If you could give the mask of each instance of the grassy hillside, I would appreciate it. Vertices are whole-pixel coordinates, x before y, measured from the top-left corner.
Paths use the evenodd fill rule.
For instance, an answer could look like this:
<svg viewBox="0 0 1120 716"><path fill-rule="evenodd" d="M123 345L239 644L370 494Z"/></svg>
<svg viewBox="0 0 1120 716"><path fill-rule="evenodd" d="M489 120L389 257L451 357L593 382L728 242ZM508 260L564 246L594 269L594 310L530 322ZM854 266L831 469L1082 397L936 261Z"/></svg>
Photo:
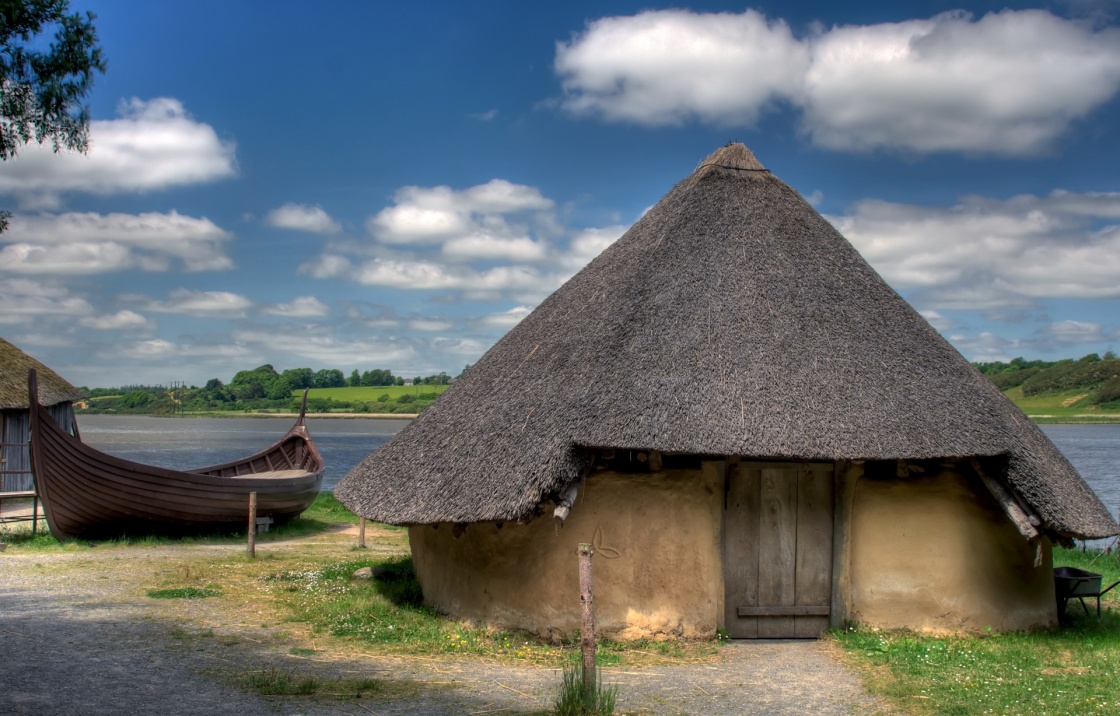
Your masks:
<svg viewBox="0 0 1120 716"><path fill-rule="evenodd" d="M1077 360L1065 360L1053 362L1014 360L1008 363L990 363L976 364L979 369L1025 412L1038 422L1108 422L1120 420L1120 360L1110 353L1103 359L1094 353Z"/></svg>
<svg viewBox="0 0 1120 716"><path fill-rule="evenodd" d="M372 386L329 388L313 388L309 390L309 399L331 399L335 401L360 402L373 403L395 401L402 396L411 395L422 401L424 395L432 394L437 396L446 390L449 386L443 385L422 385L418 386L386 386L378 387ZM293 391L293 395L297 397L301 395L302 391ZM386 396L382 401L382 396Z"/></svg>

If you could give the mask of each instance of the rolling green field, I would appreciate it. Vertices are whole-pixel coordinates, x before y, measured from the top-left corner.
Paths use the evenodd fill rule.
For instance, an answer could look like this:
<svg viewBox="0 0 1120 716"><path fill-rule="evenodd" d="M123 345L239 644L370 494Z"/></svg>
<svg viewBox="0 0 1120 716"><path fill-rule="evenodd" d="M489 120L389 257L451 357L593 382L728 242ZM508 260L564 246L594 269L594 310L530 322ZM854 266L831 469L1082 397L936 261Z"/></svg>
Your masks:
<svg viewBox="0 0 1120 716"><path fill-rule="evenodd" d="M382 395L388 395L387 400L394 401L402 395L408 395L419 396L425 394L441 394L450 386L442 385L421 385L419 386L389 386L377 387L373 386L330 388L314 388L309 390L309 399L331 399L337 401L362 402L377 402ZM293 391L293 396L299 397L303 391Z"/></svg>
<svg viewBox="0 0 1120 716"><path fill-rule="evenodd" d="M1085 390L1075 390L1040 394L1032 396L1024 396L1022 387L1014 387L1004 393L1036 422L1042 423L1101 422L1113 422L1120 421L1120 410L1103 408L1089 403L1089 392Z"/></svg>

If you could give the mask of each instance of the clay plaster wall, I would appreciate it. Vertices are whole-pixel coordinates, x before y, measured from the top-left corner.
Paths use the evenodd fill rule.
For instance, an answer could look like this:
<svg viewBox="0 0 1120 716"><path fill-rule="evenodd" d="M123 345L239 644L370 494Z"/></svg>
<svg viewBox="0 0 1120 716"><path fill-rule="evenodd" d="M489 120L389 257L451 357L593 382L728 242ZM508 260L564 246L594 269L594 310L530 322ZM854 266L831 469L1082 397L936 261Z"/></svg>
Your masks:
<svg viewBox="0 0 1120 716"><path fill-rule="evenodd" d="M631 475L609 472L597 473L588 478L563 528L557 529L550 513L526 525L482 523L472 524L456 539L449 524L414 526L409 531L412 554L426 602L453 616L526 630L550 637L579 630L579 592L576 549L579 542L591 542L597 547L593 560L596 631L624 639L673 635L689 637L713 636L723 594L720 541L723 483L722 463L706 463L705 469Z"/></svg>
<svg viewBox="0 0 1120 716"><path fill-rule="evenodd" d="M860 623L885 628L910 628L920 630L1015 630L1051 626L1057 622L1049 541L1043 539L1043 564L1033 567L1035 549L1020 534L977 478L947 469L939 474L893 478L861 477L856 485L851 528L851 586L849 615Z"/></svg>

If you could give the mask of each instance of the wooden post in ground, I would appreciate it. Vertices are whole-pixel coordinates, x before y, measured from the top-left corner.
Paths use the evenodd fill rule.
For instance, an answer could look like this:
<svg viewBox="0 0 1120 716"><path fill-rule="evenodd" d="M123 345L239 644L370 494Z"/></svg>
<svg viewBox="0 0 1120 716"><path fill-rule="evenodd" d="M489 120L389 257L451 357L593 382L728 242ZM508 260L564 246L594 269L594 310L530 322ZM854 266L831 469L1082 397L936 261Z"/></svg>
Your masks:
<svg viewBox="0 0 1120 716"><path fill-rule="evenodd" d="M582 683L584 703L588 709L594 709L596 698L596 672L593 595L592 584L592 557L594 550L590 543L579 543L578 547L581 614Z"/></svg>
<svg viewBox="0 0 1120 716"><path fill-rule="evenodd" d="M366 518L359 516L359 528L358 549L366 549Z"/></svg>
<svg viewBox="0 0 1120 716"><path fill-rule="evenodd" d="M248 539L247 556L251 559L255 559L255 546L256 524L257 502L257 493L254 491L249 493Z"/></svg>

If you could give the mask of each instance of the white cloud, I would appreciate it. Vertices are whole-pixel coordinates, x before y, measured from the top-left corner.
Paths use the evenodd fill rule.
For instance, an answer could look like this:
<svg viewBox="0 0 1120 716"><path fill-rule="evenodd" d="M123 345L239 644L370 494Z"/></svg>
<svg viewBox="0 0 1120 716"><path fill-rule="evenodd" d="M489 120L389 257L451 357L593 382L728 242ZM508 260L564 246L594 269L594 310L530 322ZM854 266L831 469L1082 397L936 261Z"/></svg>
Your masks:
<svg viewBox="0 0 1120 716"><path fill-rule="evenodd" d="M1120 296L1120 224L1099 224L1120 219L1120 193L1077 194L1058 191L1046 197L1023 195L1003 201L970 196L951 207L926 207L875 201L858 202L850 216L828 217L878 271L895 287L926 289L921 302L931 308L958 308L977 309L1028 305L1036 298L1111 298Z"/></svg>
<svg viewBox="0 0 1120 716"><path fill-rule="evenodd" d="M340 225L322 208L293 203L288 203L269 212L264 219L267 224L275 227L303 231L325 235L337 234L341 229Z"/></svg>
<svg viewBox="0 0 1120 716"><path fill-rule="evenodd" d="M130 310L121 310L114 314L108 314L97 316L91 316L80 319L78 324L83 327L98 330L115 330L150 328L155 325L142 315Z"/></svg>
<svg viewBox="0 0 1120 716"><path fill-rule="evenodd" d="M235 293L216 291L196 291L185 289L177 289L170 292L167 301L152 300L147 302L145 309L150 311L189 315L199 317L224 317L231 318L244 317L253 303L247 298Z"/></svg>
<svg viewBox="0 0 1120 716"><path fill-rule="evenodd" d="M487 183L459 191L443 186L429 188L412 186L399 189L394 198L394 206L388 207L367 220L366 226L369 233L382 242L390 244L438 244L447 240L480 232L505 233L511 231L502 215L550 210L554 203L543 197L537 189L496 178Z"/></svg>
<svg viewBox="0 0 1120 716"><path fill-rule="evenodd" d="M808 50L795 38L784 20L770 20L754 9L738 14L726 13L710 14L679 10L646 11L630 17L610 17L591 22L583 33L557 46L555 68L564 89L563 107L574 113L598 115L608 120L653 125L679 124L693 118L724 125L752 125L765 107L798 86L808 67Z"/></svg>
<svg viewBox="0 0 1120 716"><path fill-rule="evenodd" d="M1052 323L1036 331L1035 336L1036 341L1044 341L1053 345L1064 346L1101 342L1108 339L1101 325L1097 323L1072 320L1065 320Z"/></svg>
<svg viewBox="0 0 1120 716"><path fill-rule="evenodd" d="M352 262L346 257L331 253L327 253L299 266L299 273L305 273L310 275L314 278L321 279L340 277L349 275L353 268Z"/></svg>
<svg viewBox="0 0 1120 716"><path fill-rule="evenodd" d="M564 92L561 104L570 112L647 125L677 124L692 119L719 125L753 126L761 110L780 100L801 109L801 128L817 146L854 151L887 148L916 152L953 151L1015 155L1043 152L1073 121L1113 98L1120 89L1120 28L1093 29L1089 23L1059 18L1043 10L1005 11L975 19L965 12L944 13L929 19L861 26L837 26L798 40L782 20L769 20L753 9L740 14L711 14L668 9L597 20L569 42L558 44L555 64Z"/></svg>
<svg viewBox="0 0 1120 716"><path fill-rule="evenodd" d="M573 269L578 269L583 267L624 234L629 227L618 225L599 228L588 228L577 231L571 240L568 253L564 258L565 265Z"/></svg>
<svg viewBox="0 0 1120 716"><path fill-rule="evenodd" d="M409 327L414 330L429 332L444 332L449 330L454 326L453 322L445 319L431 318L417 318L409 321Z"/></svg>
<svg viewBox="0 0 1120 716"><path fill-rule="evenodd" d="M367 228L374 241L365 245L352 241L333 241L320 256L301 265L298 272L322 279L341 278L369 286L445 292L441 299L505 300L535 305L622 234L626 227L571 229L558 218L554 202L534 188L499 179L460 190L447 187L405 187L396 192L393 204L367 219Z"/></svg>
<svg viewBox="0 0 1120 716"><path fill-rule="evenodd" d="M484 326L492 328L500 329L504 331L516 325L528 315L532 310L532 306L520 305L512 308L506 311L488 314L477 321Z"/></svg>
<svg viewBox="0 0 1120 716"><path fill-rule="evenodd" d="M417 354L413 346L399 339L381 338L366 340L345 340L326 335L305 335L298 341L291 341L290 337L271 331L235 331L232 335L234 340L251 347L267 355L283 355L295 365L302 361L309 361L312 365L343 369L349 367L368 369L379 367L389 367L393 370L414 360Z"/></svg>
<svg viewBox="0 0 1120 716"><path fill-rule="evenodd" d="M24 279L12 279L0 283L0 325L31 325L45 318L78 318L92 315L95 311L93 307L86 299L70 295L69 291L62 287L46 286Z"/></svg>
<svg viewBox="0 0 1120 716"><path fill-rule="evenodd" d="M296 297L292 302L276 304L262 309L265 314L289 317L319 317L329 315L330 311L328 306L313 296Z"/></svg>
<svg viewBox="0 0 1120 716"><path fill-rule="evenodd" d="M1041 10L994 12L974 21L968 13L946 13L930 19L863 27L835 27L812 44L813 64L805 79L804 127L817 145L844 150L896 147L923 152L954 150L1025 155L1043 150L1075 120L1110 99L1120 87L1120 30L1095 31L1082 23L1061 19Z"/></svg>
<svg viewBox="0 0 1120 716"><path fill-rule="evenodd" d="M935 310L924 310L919 312L938 332L944 332L953 325L953 321Z"/></svg>
<svg viewBox="0 0 1120 716"><path fill-rule="evenodd" d="M124 214L120 213L100 214L91 212L13 216L8 230L0 235L0 241L8 243L0 253L0 270L16 273L69 275L102 273L130 269L165 272L176 261L187 271L219 270L232 268L232 261L224 252L222 244L233 236L207 219L185 216L172 211L167 213Z"/></svg>
<svg viewBox="0 0 1120 716"><path fill-rule="evenodd" d="M94 120L90 124L90 147L87 155L70 152L54 153L49 145L27 145L14 160L5 163L5 170L0 176L0 193L15 194L30 205L43 206L57 205L57 195L66 192L81 192L102 195L158 190L183 185L203 183L234 176L237 172L234 143L220 139L213 128L190 117L180 101L172 98L159 98L147 101L134 98L120 104L118 120Z"/></svg>
<svg viewBox="0 0 1120 716"><path fill-rule="evenodd" d="M512 261L529 262L539 261L546 256L547 248L542 242L534 241L528 237L519 237L507 238L483 234L472 234L450 239L443 244L442 253L448 257L471 259L503 259Z"/></svg>

